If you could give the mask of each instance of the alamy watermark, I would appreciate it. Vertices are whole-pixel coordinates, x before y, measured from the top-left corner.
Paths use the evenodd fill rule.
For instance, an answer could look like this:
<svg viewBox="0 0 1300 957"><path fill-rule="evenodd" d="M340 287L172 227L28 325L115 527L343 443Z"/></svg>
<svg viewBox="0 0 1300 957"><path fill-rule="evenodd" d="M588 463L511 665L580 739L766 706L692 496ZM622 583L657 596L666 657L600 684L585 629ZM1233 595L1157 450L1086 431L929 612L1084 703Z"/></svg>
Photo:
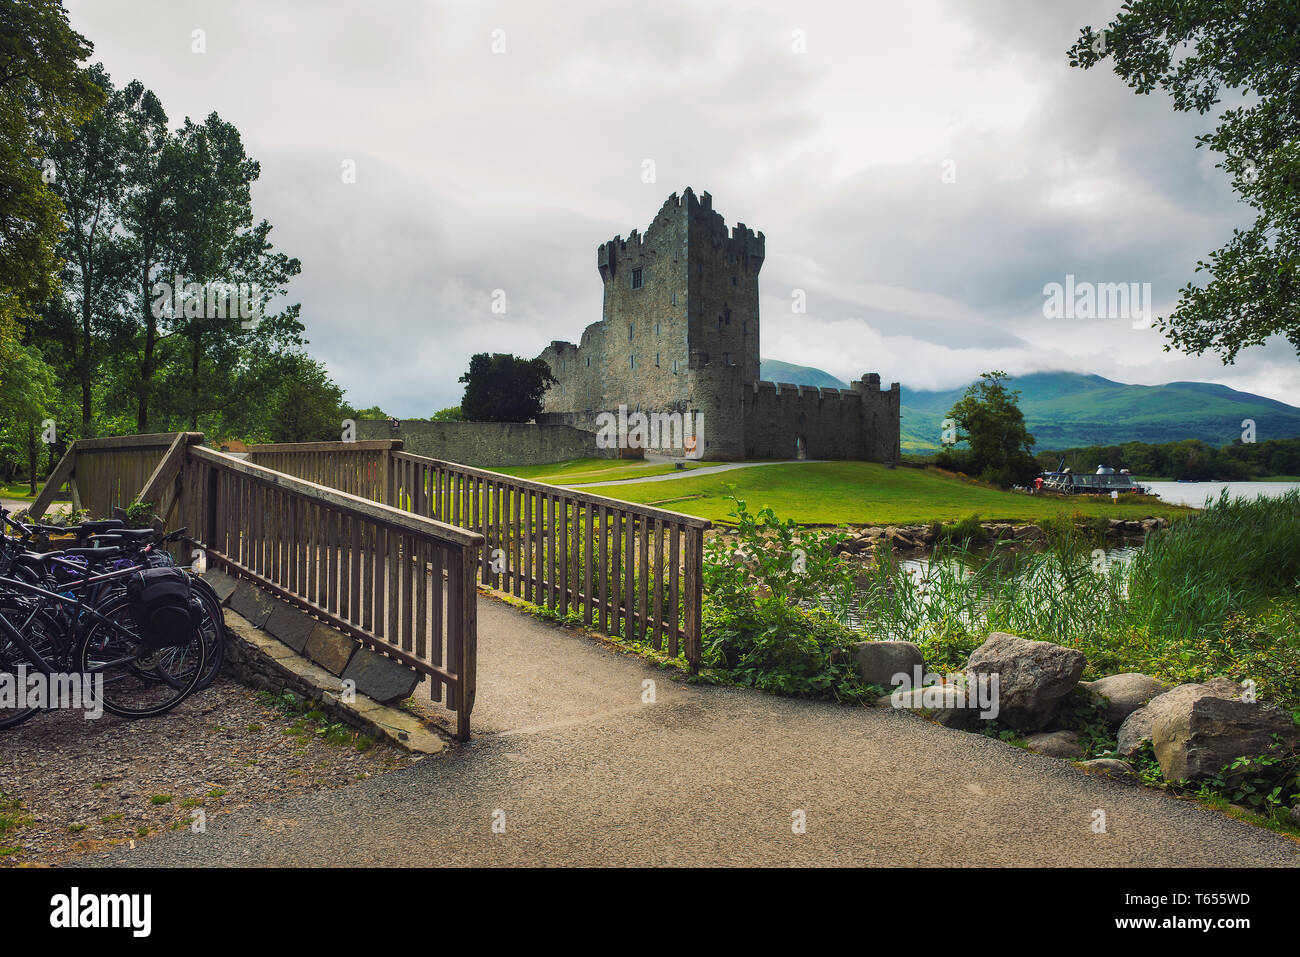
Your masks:
<svg viewBox="0 0 1300 957"><path fill-rule="evenodd" d="M894 708L961 709L978 709L980 719L994 720L1000 712L999 698L1000 676L996 673L970 673L942 676L932 672L924 672L922 666L915 665L911 674L900 672L891 676L891 684L895 689L891 696L891 703ZM921 691L917 697L908 698L912 691ZM946 683L939 683L941 677Z"/></svg>
<svg viewBox="0 0 1300 957"><path fill-rule="evenodd" d="M185 282L183 276L176 275L171 283L161 281L154 283L150 292L153 296L152 313L155 318L201 318L214 319L237 318L241 320L241 328L254 329L262 317L263 289L258 283L214 281L205 283Z"/></svg>
<svg viewBox="0 0 1300 957"><path fill-rule="evenodd" d="M704 413L659 412L645 413L640 411L629 413L626 405L619 405L617 412L601 412L596 417L597 430L596 443L600 449L670 449L683 451L686 458L699 459L703 456Z"/></svg>
<svg viewBox="0 0 1300 957"><path fill-rule="evenodd" d="M46 674L39 671L29 671L27 664L19 664L15 673L0 673L0 709L22 711L31 708L46 710L81 710L86 720L95 720L103 716L103 674L57 673Z"/></svg>
<svg viewBox="0 0 1300 957"><path fill-rule="evenodd" d="M1146 329L1152 326L1152 283L1110 283L1076 282L1074 274L1067 274L1064 283L1050 282L1043 286L1044 303L1043 316L1049 319L1130 319L1134 329Z"/></svg>

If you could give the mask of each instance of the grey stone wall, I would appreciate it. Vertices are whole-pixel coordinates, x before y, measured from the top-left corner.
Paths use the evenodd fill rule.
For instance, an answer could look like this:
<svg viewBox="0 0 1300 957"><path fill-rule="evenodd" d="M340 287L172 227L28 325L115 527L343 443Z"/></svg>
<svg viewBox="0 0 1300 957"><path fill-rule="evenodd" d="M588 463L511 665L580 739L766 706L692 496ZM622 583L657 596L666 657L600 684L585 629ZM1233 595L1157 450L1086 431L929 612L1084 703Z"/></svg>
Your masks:
<svg viewBox="0 0 1300 957"><path fill-rule="evenodd" d="M581 458L614 457L617 451L597 449L594 433L563 424L436 422L402 422L399 430L393 431L386 420L365 420L358 423L357 434L359 439L402 438L405 452L482 468L555 463Z"/></svg>

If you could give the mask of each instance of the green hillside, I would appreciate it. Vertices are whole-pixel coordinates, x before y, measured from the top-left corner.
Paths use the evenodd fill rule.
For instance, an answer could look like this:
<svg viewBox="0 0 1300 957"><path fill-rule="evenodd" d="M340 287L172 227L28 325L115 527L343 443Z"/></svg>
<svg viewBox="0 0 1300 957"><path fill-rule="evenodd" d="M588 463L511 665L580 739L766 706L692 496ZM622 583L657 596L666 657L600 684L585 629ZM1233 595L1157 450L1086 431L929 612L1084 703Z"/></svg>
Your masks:
<svg viewBox="0 0 1300 957"><path fill-rule="evenodd" d="M828 373L816 368L798 365L778 360L760 359L760 376L763 381L778 382L822 388L830 388L847 390L849 385Z"/></svg>
<svg viewBox="0 0 1300 957"><path fill-rule="evenodd" d="M1129 441L1161 443L1195 438L1219 447L1241 437L1243 419L1255 421L1257 440L1300 437L1300 409L1281 402L1214 384L1198 382L1177 382L1154 386L1130 385L1087 374L1058 372L1033 374L1011 379L1011 387L1022 392L1020 403L1038 450L1123 443ZM905 453L938 449L942 421L966 387L937 391L915 391L904 384L901 390L902 444ZM839 388L833 376L814 368L763 359L763 378L772 379L780 371L778 381Z"/></svg>

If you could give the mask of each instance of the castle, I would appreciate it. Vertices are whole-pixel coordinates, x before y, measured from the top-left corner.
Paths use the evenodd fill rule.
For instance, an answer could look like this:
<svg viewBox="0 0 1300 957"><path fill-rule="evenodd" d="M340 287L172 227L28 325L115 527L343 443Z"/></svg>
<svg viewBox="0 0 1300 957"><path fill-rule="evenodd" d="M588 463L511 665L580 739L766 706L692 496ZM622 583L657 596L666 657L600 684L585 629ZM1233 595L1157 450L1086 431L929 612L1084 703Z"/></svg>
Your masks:
<svg viewBox="0 0 1300 957"><path fill-rule="evenodd" d="M866 374L847 391L760 381L759 273L765 257L765 238L739 222L730 232L707 191L697 196L688 188L669 197L643 235L634 230L626 240L618 236L598 247L597 264L604 286L603 319L586 327L579 345L556 340L541 354L557 380L546 392L538 423L567 425L596 432L601 413L617 413L621 405L631 412L682 414L702 422L702 449L692 454L711 460L814 458L896 462L900 456L900 394L897 382L883 392L878 374ZM682 448L650 443L651 450L682 456Z"/></svg>

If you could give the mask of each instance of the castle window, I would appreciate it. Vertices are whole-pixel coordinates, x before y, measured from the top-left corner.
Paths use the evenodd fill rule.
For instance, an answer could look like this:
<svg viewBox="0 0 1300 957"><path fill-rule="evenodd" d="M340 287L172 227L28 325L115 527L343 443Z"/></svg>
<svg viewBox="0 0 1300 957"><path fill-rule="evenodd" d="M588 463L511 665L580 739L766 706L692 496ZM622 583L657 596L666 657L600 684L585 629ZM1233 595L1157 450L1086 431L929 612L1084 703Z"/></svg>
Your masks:
<svg viewBox="0 0 1300 957"><path fill-rule="evenodd" d="M674 292L671 297L671 305L675 307L677 304L677 294Z"/></svg>
<svg viewBox="0 0 1300 957"><path fill-rule="evenodd" d="M633 354L630 358L630 368L635 370L635 357Z"/></svg>
<svg viewBox="0 0 1300 957"><path fill-rule="evenodd" d="M678 370L678 360L674 359L672 362L672 370L673 374L677 374Z"/></svg>
<svg viewBox="0 0 1300 957"><path fill-rule="evenodd" d="M659 322L656 322L654 328L655 335L657 336L661 334L661 327Z"/></svg>
<svg viewBox="0 0 1300 957"><path fill-rule="evenodd" d="M633 341L633 327L630 323L628 331L628 337L629 341Z"/></svg>
<svg viewBox="0 0 1300 957"><path fill-rule="evenodd" d="M655 365L657 367L661 366L660 365L660 353L656 352Z"/></svg>
<svg viewBox="0 0 1300 957"><path fill-rule="evenodd" d="M727 352L723 352L723 361L724 365L730 365L730 354Z"/></svg>
<svg viewBox="0 0 1300 957"><path fill-rule="evenodd" d="M586 364L589 368L591 364L591 360L590 357L586 357Z"/></svg>
<svg viewBox="0 0 1300 957"><path fill-rule="evenodd" d="M724 308L724 316L726 324L730 324L731 320L731 312L729 308Z"/></svg>
<svg viewBox="0 0 1300 957"><path fill-rule="evenodd" d="M738 280L736 276L731 276L731 283L733 287L738 287Z"/></svg>
<svg viewBox="0 0 1300 957"><path fill-rule="evenodd" d="M640 268L636 268L632 270L631 279L631 288L638 289L643 287L643 270Z"/></svg>

